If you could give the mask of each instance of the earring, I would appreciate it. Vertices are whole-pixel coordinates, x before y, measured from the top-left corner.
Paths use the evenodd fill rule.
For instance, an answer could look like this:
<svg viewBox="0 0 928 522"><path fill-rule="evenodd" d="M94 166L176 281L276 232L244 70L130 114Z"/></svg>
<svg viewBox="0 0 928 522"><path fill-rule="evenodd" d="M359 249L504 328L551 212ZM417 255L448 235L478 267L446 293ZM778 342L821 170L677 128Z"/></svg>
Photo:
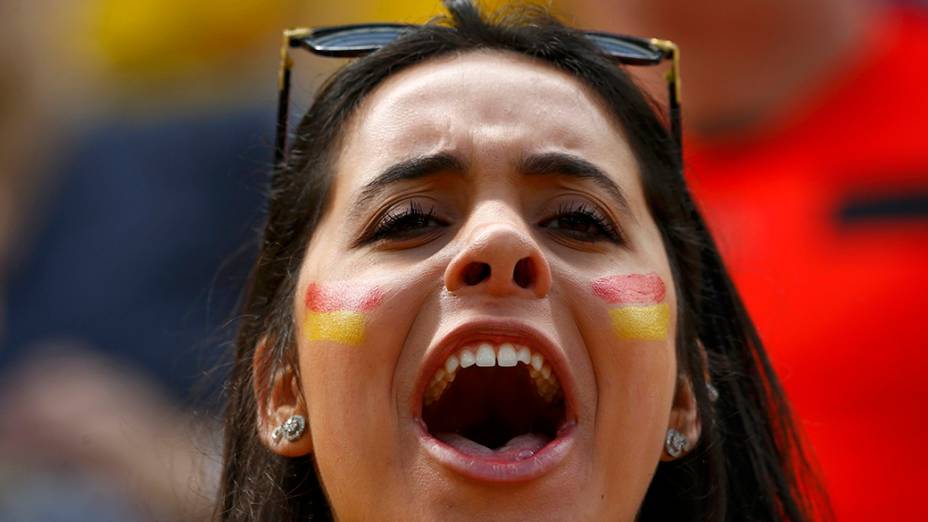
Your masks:
<svg viewBox="0 0 928 522"><path fill-rule="evenodd" d="M272 432L272 439L275 444L280 442L282 438L286 438L290 442L294 442L302 436L305 430L305 417L296 414L291 416L281 425L276 427Z"/></svg>
<svg viewBox="0 0 928 522"><path fill-rule="evenodd" d="M706 383L707 393L710 402L716 402L719 398L719 393L716 387L710 383Z"/></svg>
<svg viewBox="0 0 928 522"><path fill-rule="evenodd" d="M665 440L665 450L670 457L676 458L683 454L689 447L689 441L684 435L671 427L667 432Z"/></svg>

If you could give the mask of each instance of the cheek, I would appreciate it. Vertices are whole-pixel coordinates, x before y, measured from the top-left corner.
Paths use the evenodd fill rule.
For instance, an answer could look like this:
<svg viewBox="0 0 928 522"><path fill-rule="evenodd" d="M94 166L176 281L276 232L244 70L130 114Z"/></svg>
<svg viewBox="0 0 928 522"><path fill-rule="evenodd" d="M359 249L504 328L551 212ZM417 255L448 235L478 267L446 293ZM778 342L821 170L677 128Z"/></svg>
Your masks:
<svg viewBox="0 0 928 522"><path fill-rule="evenodd" d="M399 427L397 422L394 385L397 363L407 329L415 308L401 305L411 299L410 289L419 288L404 281L379 278L371 282L360 278L354 281L326 282L308 282L302 303L297 303L297 338L300 370L317 465L333 504L340 507L359 506L358 498L373 498L385 491L384 478L389 476L392 483L400 483L394 461Z"/></svg>
<svg viewBox="0 0 928 522"><path fill-rule="evenodd" d="M369 284L361 281L311 282L306 287L301 327L297 329L300 365L310 413L325 419L326 426L345 430L353 419L365 419L380 409L389 398L386 387L390 385L396 356L396 347L391 335L383 335L383 326L396 307L386 305L389 296L393 297L394 292L379 284Z"/></svg>
<svg viewBox="0 0 928 522"><path fill-rule="evenodd" d="M675 369L674 338L671 334L673 322L663 279L656 273L614 275L593 280L589 288L594 297L590 306L600 309L591 325L597 331L600 362L598 374L602 378L601 385L612 385L621 391L624 400L631 401L627 409L637 409L644 413L655 408L662 409L668 394L673 388Z"/></svg>
<svg viewBox="0 0 928 522"><path fill-rule="evenodd" d="M300 365L306 389L315 393L307 399L313 407L329 409L327 415L334 415L340 419L365 419L371 414L393 418L393 408L383 408L391 405L395 398L395 378L410 328L421 312L420 303L425 286L407 278L360 278L353 281L322 282L312 281L306 284L300 313L296 313ZM348 405L354 405L363 410L353 410Z"/></svg>
<svg viewBox="0 0 928 522"><path fill-rule="evenodd" d="M670 321L670 310L665 300L665 286L662 279L656 274L632 274L608 276L594 280L591 285L592 293L609 307L610 325L615 335L622 340L667 341Z"/></svg>
<svg viewBox="0 0 928 522"><path fill-rule="evenodd" d="M306 393L310 417L317 420L314 436L325 437L330 432L340 432L349 439L363 432L350 424L355 419L368 417L362 413L378 409L386 394L365 393L389 377L387 371L390 367L379 360L386 354L375 345L376 337L371 331L384 309L385 292L381 286L354 282L311 282L306 287L301 327L297 329L301 375Z"/></svg>
<svg viewBox="0 0 928 522"><path fill-rule="evenodd" d="M663 341L667 339L669 316L669 307L664 303L654 305L621 307L609 311L612 329L617 337L628 340Z"/></svg>
<svg viewBox="0 0 928 522"><path fill-rule="evenodd" d="M611 361L612 377L600 385L600 408L597 414L597 431L596 446L603 460L597 471L602 484L608 485L608 496L619 500L619 505L637 505L645 495L661 456L663 438L668 425L672 404L674 381L674 367L672 347L648 347L630 346L628 351L613 350Z"/></svg>
<svg viewBox="0 0 928 522"><path fill-rule="evenodd" d="M361 346L365 340L368 318L371 313L375 313L382 303L384 296L384 291L380 287L343 283L314 283L308 285L305 295L305 315L302 332L307 341L327 343L339 346Z"/></svg>
<svg viewBox="0 0 928 522"><path fill-rule="evenodd" d="M315 463L331 504L346 519L364 519L359 509L377 505L377 502L361 503L360 499L372 499L385 489L369 478L393 476L390 463L396 438L389 436L396 431L396 424L383 412L388 411L389 403L385 393L374 393L372 389L382 389L383 371L365 361L361 347L339 349L319 350L300 358L300 362Z"/></svg>
<svg viewBox="0 0 928 522"><path fill-rule="evenodd" d="M589 281L583 290L586 299L583 305L592 311L584 321L585 334L595 370L598 401L596 412L596 448L601 459L597 475L610 497L619 501L616 505L637 505L647 488L660 457L663 437L671 410L676 370L672 307L662 278L655 273L613 275Z"/></svg>

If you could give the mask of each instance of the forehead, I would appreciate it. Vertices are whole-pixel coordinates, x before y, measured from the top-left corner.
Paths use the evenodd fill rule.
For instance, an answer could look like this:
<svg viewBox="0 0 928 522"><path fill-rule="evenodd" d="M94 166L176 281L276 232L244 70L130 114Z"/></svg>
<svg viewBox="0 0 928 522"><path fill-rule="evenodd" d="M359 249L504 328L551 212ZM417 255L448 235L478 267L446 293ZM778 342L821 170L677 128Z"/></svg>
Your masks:
<svg viewBox="0 0 928 522"><path fill-rule="evenodd" d="M495 161L514 161L529 154L558 151L577 154L614 172L637 171L632 153L619 128L598 96L588 87L565 72L525 56L499 51L477 51L428 61L397 74L380 86L362 103L347 129L341 163L356 185L372 177L379 169L401 160L441 152L451 152L473 165Z"/></svg>

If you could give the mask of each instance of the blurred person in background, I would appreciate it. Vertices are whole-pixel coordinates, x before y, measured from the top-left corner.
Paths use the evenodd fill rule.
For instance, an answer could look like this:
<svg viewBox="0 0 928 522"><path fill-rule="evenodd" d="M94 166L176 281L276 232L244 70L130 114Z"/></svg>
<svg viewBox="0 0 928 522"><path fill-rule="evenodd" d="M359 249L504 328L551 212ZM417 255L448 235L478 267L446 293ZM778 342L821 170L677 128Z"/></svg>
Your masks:
<svg viewBox="0 0 928 522"><path fill-rule="evenodd" d="M928 73L928 21L923 2L890 3L861 0L718 0L709 3L677 0L575 0L576 13L586 26L636 34L656 34L676 41L682 48L684 123L687 127L687 176L715 235L817 455L839 520L920 519L928 513L918 494L928 487L927 461L917 442L928 426L922 411L926 395L920 384L928 346L923 330L923 296L928 294L928 162L928 97L924 96Z"/></svg>
<svg viewBox="0 0 928 522"><path fill-rule="evenodd" d="M270 156L271 105L278 29L293 15L295 2L280 2L271 10L265 2L203 3L97 0L89 2L19 2L0 5L3 81L0 89L2 144L0 154L0 309L4 310L0 335L0 520L141 520L207 519L216 479L213 465L219 445L210 405L193 390L206 369L214 365L248 255L252 227L256 225L264 171Z"/></svg>

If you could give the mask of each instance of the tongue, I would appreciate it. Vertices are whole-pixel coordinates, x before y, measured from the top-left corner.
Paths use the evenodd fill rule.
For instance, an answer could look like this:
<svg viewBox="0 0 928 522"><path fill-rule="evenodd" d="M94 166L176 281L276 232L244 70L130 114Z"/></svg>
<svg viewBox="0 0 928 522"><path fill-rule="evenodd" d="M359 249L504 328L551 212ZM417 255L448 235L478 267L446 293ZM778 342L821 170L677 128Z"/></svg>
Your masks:
<svg viewBox="0 0 928 522"><path fill-rule="evenodd" d="M458 434L452 433L439 433L435 437L465 454L488 458L513 461L531 458L549 442L550 438L541 434L533 433L522 434L511 439L503 446L494 450Z"/></svg>

